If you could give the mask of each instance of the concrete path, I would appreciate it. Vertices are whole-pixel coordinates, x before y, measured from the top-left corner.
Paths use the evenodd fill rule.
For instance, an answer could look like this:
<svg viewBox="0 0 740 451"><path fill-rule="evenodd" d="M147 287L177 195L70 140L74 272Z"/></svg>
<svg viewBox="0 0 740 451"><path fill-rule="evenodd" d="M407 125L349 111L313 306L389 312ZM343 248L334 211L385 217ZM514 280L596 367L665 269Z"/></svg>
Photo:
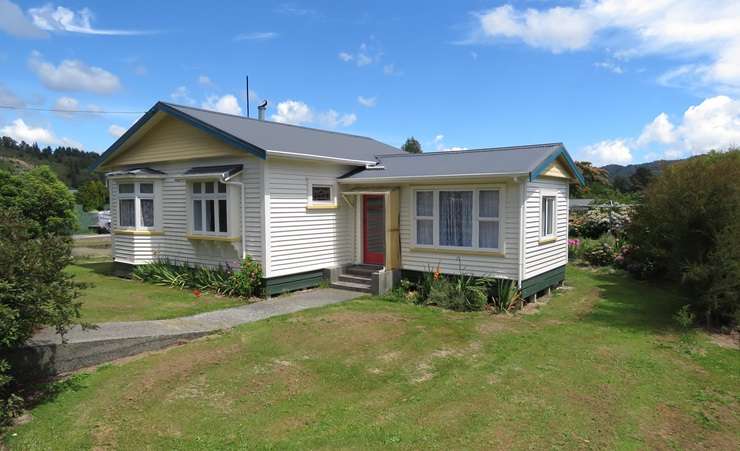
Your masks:
<svg viewBox="0 0 740 451"><path fill-rule="evenodd" d="M327 288L304 291L243 306L204 313L188 317L164 320L103 323L95 330L84 330L75 326L65 337L67 341L63 345L61 339L53 329L47 328L35 334L19 356L23 366L30 365L46 374L58 374L144 352L159 349L221 330L271 317L342 302L363 295L357 292Z"/></svg>

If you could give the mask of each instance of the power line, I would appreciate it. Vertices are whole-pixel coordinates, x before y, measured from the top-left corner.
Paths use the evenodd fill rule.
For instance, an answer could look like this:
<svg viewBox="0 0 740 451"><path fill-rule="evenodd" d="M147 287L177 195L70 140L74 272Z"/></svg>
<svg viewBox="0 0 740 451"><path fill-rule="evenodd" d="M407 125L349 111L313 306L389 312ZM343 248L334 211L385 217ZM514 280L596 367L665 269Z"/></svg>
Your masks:
<svg viewBox="0 0 740 451"><path fill-rule="evenodd" d="M93 110L73 110L53 108L22 107L10 105L0 105L0 109L16 110L21 111L34 111L63 113L65 114L70 113L93 114L143 114L147 111L115 111Z"/></svg>

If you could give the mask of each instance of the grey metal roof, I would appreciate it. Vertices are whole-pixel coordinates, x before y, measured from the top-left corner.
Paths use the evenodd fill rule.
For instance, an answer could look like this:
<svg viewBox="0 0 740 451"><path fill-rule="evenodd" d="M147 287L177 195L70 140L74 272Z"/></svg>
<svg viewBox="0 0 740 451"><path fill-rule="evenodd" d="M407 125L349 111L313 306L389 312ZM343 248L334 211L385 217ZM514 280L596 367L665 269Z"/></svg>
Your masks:
<svg viewBox="0 0 740 451"><path fill-rule="evenodd" d="M161 175L165 174L164 172L150 168L146 167L136 167L138 168L133 168L111 172L107 173L106 176L113 176L130 175L134 176L139 175Z"/></svg>
<svg viewBox="0 0 740 451"><path fill-rule="evenodd" d="M373 162L378 154L402 153L401 150L367 137L285 124L269 121L265 121L163 102L166 105L197 120L220 130L238 139L249 143L263 150L305 154L314 156Z"/></svg>
<svg viewBox="0 0 740 451"><path fill-rule="evenodd" d="M569 207L572 209L587 208L592 205L595 201L594 199L578 198L571 198L569 202Z"/></svg>
<svg viewBox="0 0 740 451"><path fill-rule="evenodd" d="M243 164L233 164L231 165L209 166L195 167L188 169L185 173L185 175L211 175L218 176L225 179L237 174L243 170Z"/></svg>
<svg viewBox="0 0 740 451"><path fill-rule="evenodd" d="M342 177L342 181L359 181L383 179L426 177L481 175L491 176L498 175L530 174L534 171L557 152L565 150L561 143L531 145L459 151L430 152L419 154L410 154L378 155L379 169L367 169L348 174Z"/></svg>

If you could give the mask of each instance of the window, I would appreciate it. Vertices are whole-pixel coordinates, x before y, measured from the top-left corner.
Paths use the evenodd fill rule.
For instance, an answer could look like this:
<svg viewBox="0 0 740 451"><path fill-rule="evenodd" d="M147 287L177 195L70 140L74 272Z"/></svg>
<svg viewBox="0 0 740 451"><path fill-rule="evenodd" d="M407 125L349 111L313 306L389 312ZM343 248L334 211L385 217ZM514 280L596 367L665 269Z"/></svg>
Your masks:
<svg viewBox="0 0 740 451"><path fill-rule="evenodd" d="M420 245L434 245L434 191L416 191L416 243Z"/></svg>
<svg viewBox="0 0 740 451"><path fill-rule="evenodd" d="M154 182L122 182L118 184L118 226L124 228L150 229L155 227L155 191Z"/></svg>
<svg viewBox="0 0 740 451"><path fill-rule="evenodd" d="M555 214L556 196L542 196L541 201L541 237L551 237L555 236Z"/></svg>
<svg viewBox="0 0 740 451"><path fill-rule="evenodd" d="M336 184L331 179L309 179L307 184L308 194L308 207L326 207L330 208L336 206L336 193L337 195Z"/></svg>
<svg viewBox="0 0 740 451"><path fill-rule="evenodd" d="M414 192L414 214L415 244L419 246L434 247L448 247L490 250L497 250L501 249L500 236L500 190L494 189L466 190L449 189L451 190L418 190Z"/></svg>
<svg viewBox="0 0 740 451"><path fill-rule="evenodd" d="M211 234L221 235L229 233L228 196L226 184L216 181L204 181L191 183L192 221L192 232L195 234Z"/></svg>

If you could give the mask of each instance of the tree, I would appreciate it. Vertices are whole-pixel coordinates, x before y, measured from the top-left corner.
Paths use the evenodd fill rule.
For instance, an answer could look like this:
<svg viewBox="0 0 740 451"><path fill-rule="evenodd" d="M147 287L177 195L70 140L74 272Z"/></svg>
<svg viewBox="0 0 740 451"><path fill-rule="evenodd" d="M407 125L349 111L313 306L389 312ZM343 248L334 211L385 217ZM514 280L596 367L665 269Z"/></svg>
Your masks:
<svg viewBox="0 0 740 451"><path fill-rule="evenodd" d="M62 335L80 316L80 302L76 301L82 285L75 282L63 269L71 262L71 239L69 235L75 224L73 196L48 168L38 168L15 176L0 170L0 238L0 427L21 407L21 399L15 395L19 379L5 358L12 350L24 344L39 327L52 326Z"/></svg>
<svg viewBox="0 0 740 451"><path fill-rule="evenodd" d="M84 211L103 210L108 202L108 190L104 184L98 180L90 180L79 189L77 193L77 200L83 207Z"/></svg>
<svg viewBox="0 0 740 451"><path fill-rule="evenodd" d="M613 185L615 189L622 193L629 193L633 191L633 187L632 184L628 178L622 175L619 175L614 178Z"/></svg>
<svg viewBox="0 0 740 451"><path fill-rule="evenodd" d="M585 187L575 186L573 190L573 196L578 198L592 196L598 194L602 194L608 191L613 191L613 190L609 181L609 175L607 170L592 165L592 163L585 161L580 161L575 163L585 179Z"/></svg>
<svg viewBox="0 0 740 451"><path fill-rule="evenodd" d="M77 221L74 211L74 198L67 188L48 167L42 166L28 171L15 174L0 170L0 204L5 210L16 210L21 218L28 220L34 235L39 235L46 233L57 235L69 235L76 229Z"/></svg>
<svg viewBox="0 0 740 451"><path fill-rule="evenodd" d="M640 269L649 268L649 274L679 281L687 288L688 296L694 310L703 315L708 324L729 324L740 320L740 226L740 148L723 153L715 152L668 166L648 184L627 233L629 241L635 246L632 267Z"/></svg>
<svg viewBox="0 0 740 451"><path fill-rule="evenodd" d="M639 166L634 173L630 176L629 180L633 191L644 191L650 183L655 177L653 171L649 168L645 166Z"/></svg>
<svg viewBox="0 0 740 451"><path fill-rule="evenodd" d="M422 153L422 149L420 143L412 136L406 140L406 142L402 145L401 149L406 152L415 154Z"/></svg>

